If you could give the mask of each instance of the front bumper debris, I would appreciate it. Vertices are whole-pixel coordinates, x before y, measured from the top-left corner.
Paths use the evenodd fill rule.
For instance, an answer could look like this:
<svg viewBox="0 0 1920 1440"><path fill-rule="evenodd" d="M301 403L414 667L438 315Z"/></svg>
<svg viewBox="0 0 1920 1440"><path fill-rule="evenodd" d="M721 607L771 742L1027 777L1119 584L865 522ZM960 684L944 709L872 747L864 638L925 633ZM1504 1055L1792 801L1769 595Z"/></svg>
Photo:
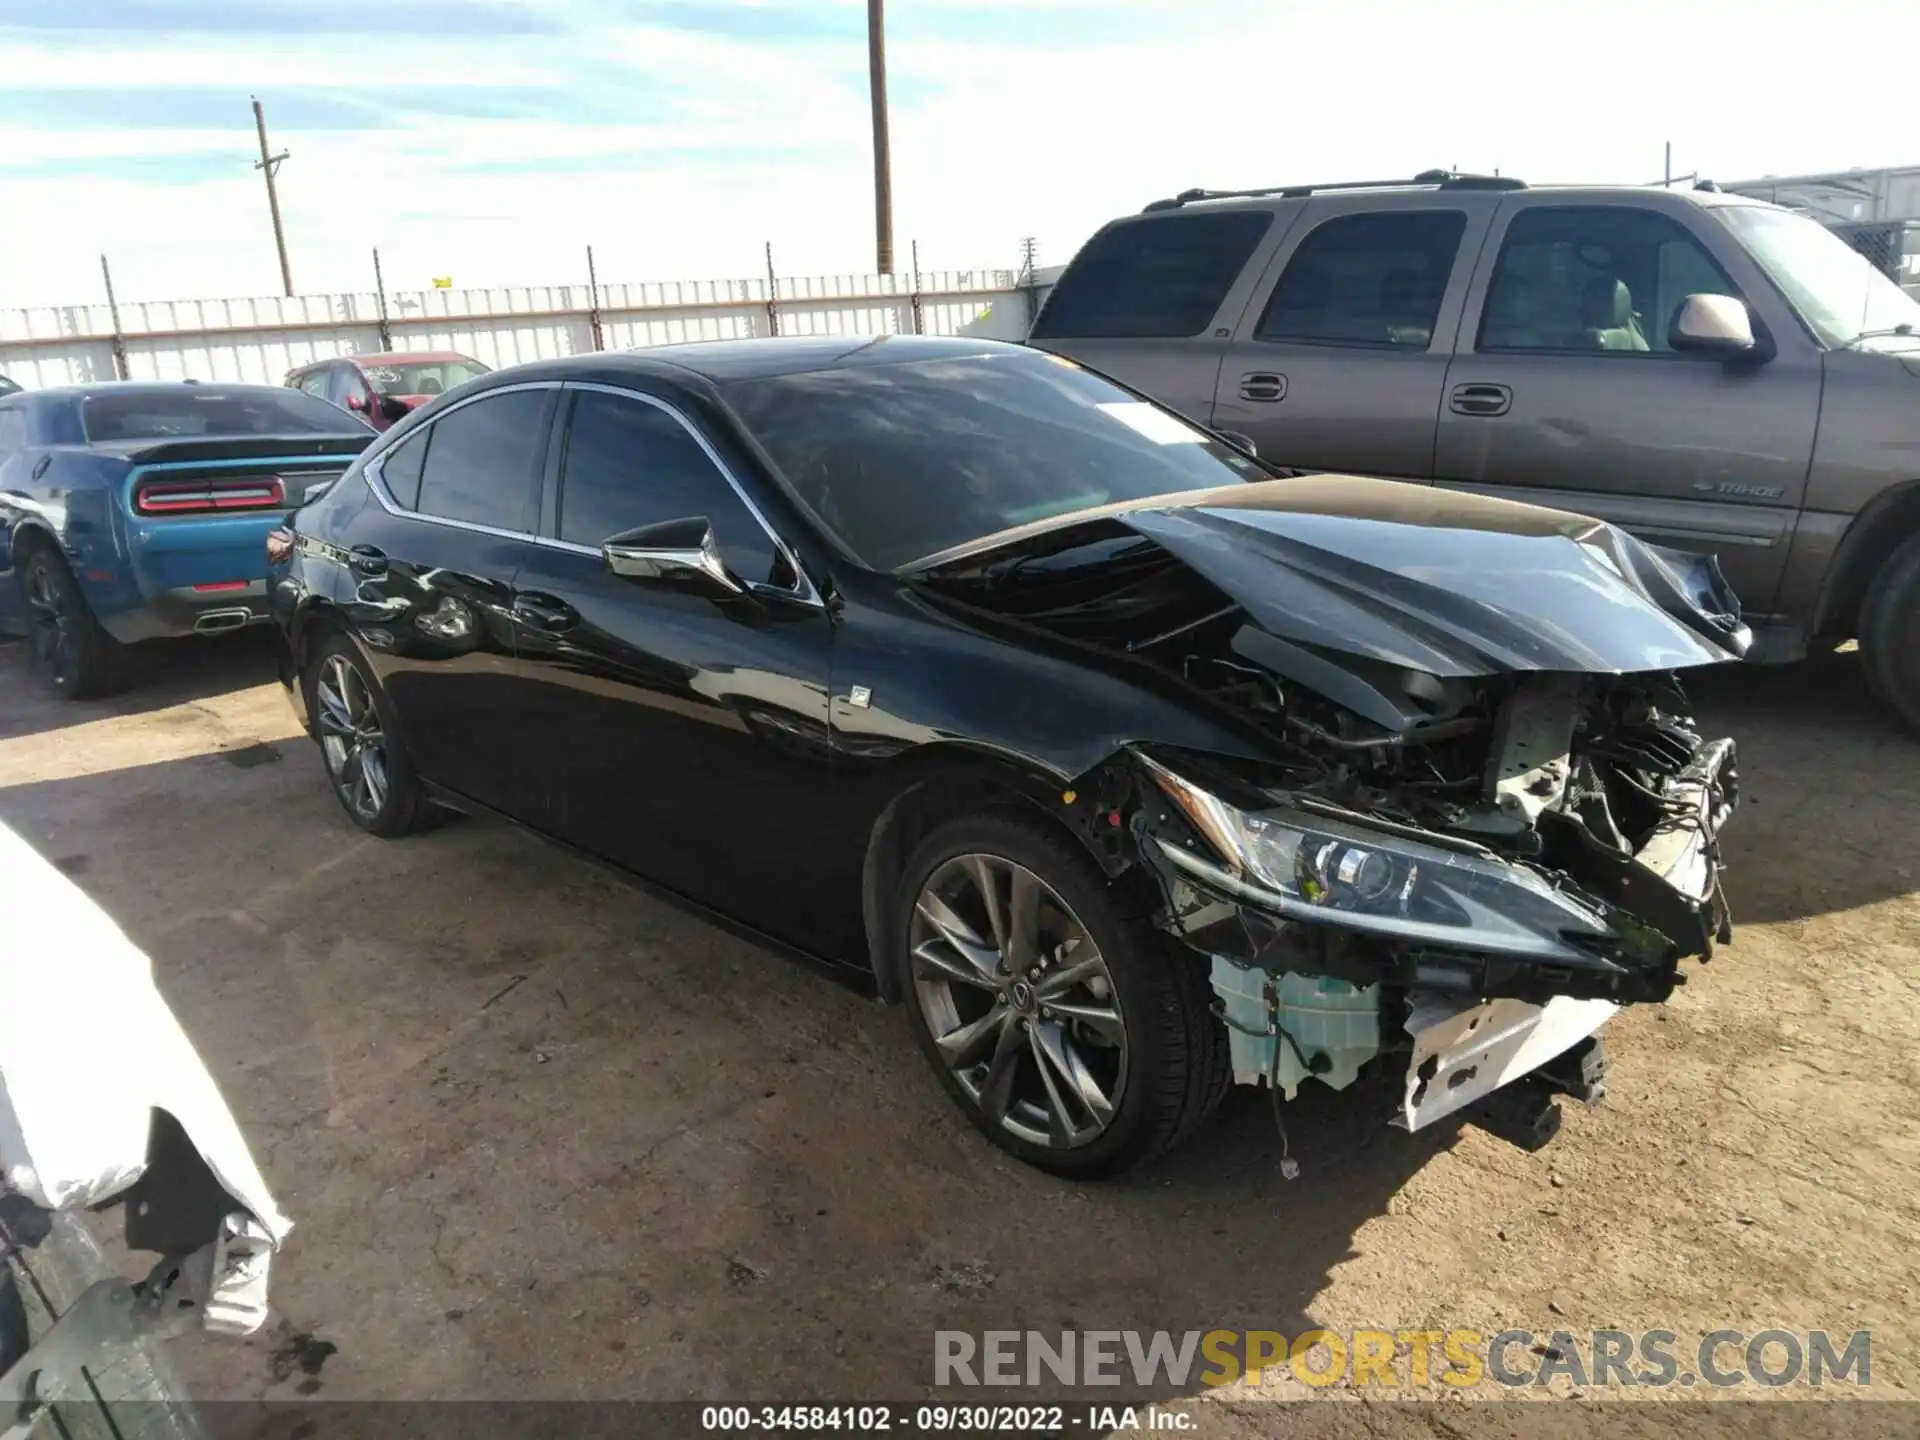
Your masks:
<svg viewBox="0 0 1920 1440"><path fill-rule="evenodd" d="M1471 928L1444 946L1418 935L1360 934L1291 895L1271 894L1202 831L1180 829L1170 807L1145 806L1136 832L1168 899L1164 923L1188 945L1208 956L1216 1013L1228 1031L1234 1078L1291 1100L1306 1078L1345 1090L1370 1066L1400 1077L1390 1123L1412 1132L1452 1117L1465 1118L1530 1148L1547 1142L1559 1126L1555 1095L1597 1100L1605 1067L1598 1032L1626 1004L1663 1002L1684 979L1682 961L1707 958L1732 935L1717 836L1738 800L1733 741L1706 741L1658 783L1656 821L1634 850L1603 844L1570 808L1540 813L1538 853L1506 862L1549 877L1605 923L1567 943L1559 954L1480 951Z"/></svg>
<svg viewBox="0 0 1920 1440"><path fill-rule="evenodd" d="M1509 998L1462 1005L1456 998L1430 992L1410 994L1405 1030L1413 1039L1400 1106L1392 1122L1410 1131L1420 1129L1475 1104L1503 1086L1528 1076L1598 1032L1620 1008L1608 1001L1557 997L1540 1006Z"/></svg>
<svg viewBox="0 0 1920 1440"><path fill-rule="evenodd" d="M31 1430L40 1409L73 1385L102 1346L151 1343L195 1328L243 1336L265 1324L272 1254L292 1226L276 1204L217 1085L153 981L151 962L83 892L12 832L0 826L0 908L13 917L11 963L0 963L0 1252L28 1254L54 1232L54 1220L116 1206L123 1211L126 1248L162 1257L138 1286L114 1275L83 1288L36 1344L0 1374L0 1440L13 1440ZM83 998L82 1006L61 1008L48 1002L59 993ZM58 966L28 963L28 956L56 956Z"/></svg>
<svg viewBox="0 0 1920 1440"><path fill-rule="evenodd" d="M117 1276L97 1281L80 1294L46 1333L0 1376L0 1440L27 1440L39 1423L41 1410L75 1389L88 1367L98 1367L103 1352L117 1347L161 1343L200 1328L237 1337L258 1331L268 1316L267 1292L274 1240L252 1216L236 1211L225 1218L217 1238L188 1255L163 1256L137 1285ZM27 1231L49 1234L45 1228L18 1223L26 1213L17 1211L0 1230L11 1244L27 1244Z"/></svg>

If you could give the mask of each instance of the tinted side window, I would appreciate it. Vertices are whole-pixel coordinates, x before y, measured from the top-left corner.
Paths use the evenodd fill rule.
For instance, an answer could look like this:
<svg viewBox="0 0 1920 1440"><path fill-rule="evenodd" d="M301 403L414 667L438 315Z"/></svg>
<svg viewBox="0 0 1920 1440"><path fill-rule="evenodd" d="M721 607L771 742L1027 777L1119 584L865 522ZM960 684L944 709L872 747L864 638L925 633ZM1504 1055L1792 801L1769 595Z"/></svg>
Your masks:
<svg viewBox="0 0 1920 1440"><path fill-rule="evenodd" d="M387 452L381 463L380 473L385 485L398 504L408 509L417 509L422 472L427 449L427 432L421 430Z"/></svg>
<svg viewBox="0 0 1920 1440"><path fill-rule="evenodd" d="M645 402L591 390L577 394L562 467L558 532L562 539L595 547L616 534L663 521L704 515L710 521L723 562L745 581L765 583L773 578L775 548L762 527L691 433L673 415Z"/></svg>
<svg viewBox="0 0 1920 1440"><path fill-rule="evenodd" d="M324 399L326 398L328 376L328 367L322 367L303 374L298 378L297 387L309 394Z"/></svg>
<svg viewBox="0 0 1920 1440"><path fill-rule="evenodd" d="M1651 210L1617 207L1538 207L1521 211L1509 225L1486 297L1478 344L1481 351L1534 351L1588 353L1669 353L1667 334L1674 312L1686 295L1696 293L1739 294L1705 250L1677 221Z"/></svg>
<svg viewBox="0 0 1920 1440"><path fill-rule="evenodd" d="M1320 223L1302 240L1288 262L1255 332L1258 339L1416 350L1428 349L1465 226L1465 215L1457 211L1404 211L1342 216Z"/></svg>
<svg viewBox="0 0 1920 1440"><path fill-rule="evenodd" d="M554 391L521 390L487 396L453 411L429 427L427 450L419 488L418 510L424 514L515 531L531 531L533 502L546 432L545 419Z"/></svg>
<svg viewBox="0 0 1920 1440"><path fill-rule="evenodd" d="M1272 212L1260 210L1166 215L1114 224L1093 236L1062 275L1032 331L1033 337L1129 338L1194 336L1208 327L1237 276L1272 223Z"/></svg>

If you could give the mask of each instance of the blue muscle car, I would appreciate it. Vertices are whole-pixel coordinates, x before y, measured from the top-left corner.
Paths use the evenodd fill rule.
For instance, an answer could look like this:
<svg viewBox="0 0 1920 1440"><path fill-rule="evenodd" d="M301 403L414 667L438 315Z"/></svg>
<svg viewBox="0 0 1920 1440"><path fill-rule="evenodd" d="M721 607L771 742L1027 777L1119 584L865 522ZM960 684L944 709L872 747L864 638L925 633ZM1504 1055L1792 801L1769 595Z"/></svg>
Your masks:
<svg viewBox="0 0 1920 1440"><path fill-rule="evenodd" d="M107 693L125 680L125 646L156 637L229 630L266 620L266 535L292 510L323 493L376 434L349 413L305 394L275 386L108 383L0 394L0 633L26 633L36 667L56 692L71 699Z"/></svg>

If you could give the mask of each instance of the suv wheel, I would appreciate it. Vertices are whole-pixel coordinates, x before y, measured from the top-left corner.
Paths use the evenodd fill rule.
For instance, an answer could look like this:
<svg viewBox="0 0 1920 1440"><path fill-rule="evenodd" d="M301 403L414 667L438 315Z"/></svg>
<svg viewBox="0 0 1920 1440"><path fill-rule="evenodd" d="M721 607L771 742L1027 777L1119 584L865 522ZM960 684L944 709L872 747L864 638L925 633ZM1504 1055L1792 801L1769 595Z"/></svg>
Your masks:
<svg viewBox="0 0 1920 1440"><path fill-rule="evenodd" d="M1196 964L1120 901L1120 892L1069 838L1022 816L991 814L948 821L924 839L906 865L893 929L917 1038L946 1089L976 1127L997 1145L1036 1167L1073 1178L1112 1175L1148 1159L1186 1139L1218 1104L1228 1081L1225 1032L1210 1010L1210 989Z"/></svg>
<svg viewBox="0 0 1920 1440"><path fill-rule="evenodd" d="M125 648L100 626L64 559L52 545L41 540L32 546L19 570L29 629L28 638L34 668L54 693L65 699L87 699L108 694L124 685L127 656Z"/></svg>
<svg viewBox="0 0 1920 1440"><path fill-rule="evenodd" d="M1920 735L1920 534L1908 540L1884 563L1874 579L1863 602L1857 635L1869 688L1905 727Z"/></svg>
<svg viewBox="0 0 1920 1440"><path fill-rule="evenodd" d="M388 702L371 680L361 656L346 636L334 634L318 648L307 677L311 712L332 790L351 820L361 829L382 838L394 838L424 829L442 820L446 813L426 798L396 732Z"/></svg>

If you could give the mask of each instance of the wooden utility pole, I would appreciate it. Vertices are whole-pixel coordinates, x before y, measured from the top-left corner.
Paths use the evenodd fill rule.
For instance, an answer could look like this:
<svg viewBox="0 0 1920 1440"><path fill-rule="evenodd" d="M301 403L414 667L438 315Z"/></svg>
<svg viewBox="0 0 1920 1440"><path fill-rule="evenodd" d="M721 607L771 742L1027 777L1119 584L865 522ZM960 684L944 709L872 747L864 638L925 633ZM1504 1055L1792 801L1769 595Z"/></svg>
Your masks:
<svg viewBox="0 0 1920 1440"><path fill-rule="evenodd" d="M890 170L890 153L885 66L884 0L868 0L868 22L876 219L876 266L878 274L889 275L893 270L892 202Z"/></svg>
<svg viewBox="0 0 1920 1440"><path fill-rule="evenodd" d="M294 292L275 180L277 167L288 158L288 152L282 150L278 155L270 153L263 106L256 96L252 101L261 158L254 166L264 174L274 234L285 295L291 297Z"/></svg>

